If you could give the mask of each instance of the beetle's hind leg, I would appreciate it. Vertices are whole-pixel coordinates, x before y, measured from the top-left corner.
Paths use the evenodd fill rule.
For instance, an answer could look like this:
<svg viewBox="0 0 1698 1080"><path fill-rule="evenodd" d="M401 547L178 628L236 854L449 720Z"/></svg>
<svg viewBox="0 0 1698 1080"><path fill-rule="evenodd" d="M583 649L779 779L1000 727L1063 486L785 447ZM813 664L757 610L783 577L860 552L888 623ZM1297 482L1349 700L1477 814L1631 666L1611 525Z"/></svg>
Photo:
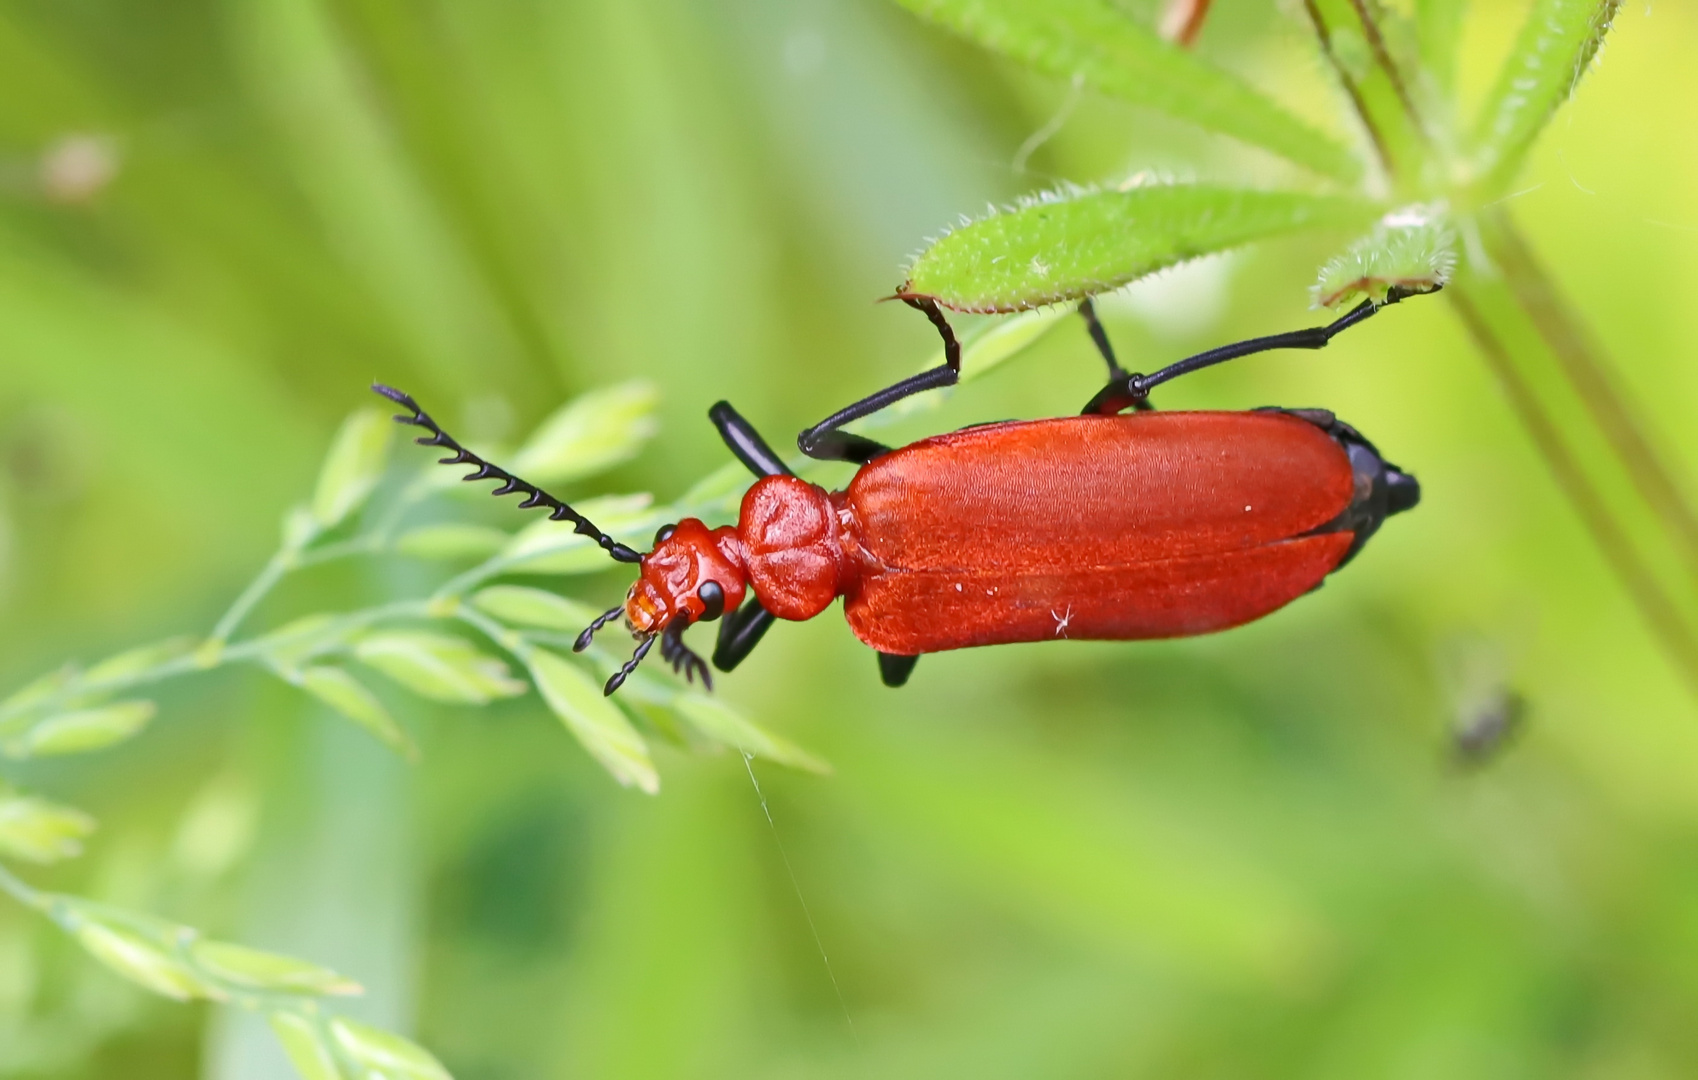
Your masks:
<svg viewBox="0 0 1698 1080"><path fill-rule="evenodd" d="M1141 397L1131 396L1124 391L1134 377L1119 364L1105 330L1097 316L1092 298L1088 297L1080 302L1078 312L1086 323L1089 335L1107 365L1109 380L1105 388L1092 398L1082 411L1083 415L1099 414L1112 415L1129 408L1147 412L1154 409L1146 395Z"/></svg>
<svg viewBox="0 0 1698 1080"><path fill-rule="evenodd" d="M1216 348L1188 357L1148 375L1126 374L1111 377L1110 383L1085 406L1084 413L1114 414L1128 407L1145 408L1149 392L1155 387L1186 374L1238 358L1281 349L1320 349L1326 347L1335 336L1373 316L1378 310L1414 296L1436 291L1441 287L1413 288L1392 286L1383 300L1366 299L1329 324L1250 339ZM1094 314L1085 317L1094 324Z"/></svg>
<svg viewBox="0 0 1698 1080"><path fill-rule="evenodd" d="M878 652L878 663L882 681L887 687L898 688L905 685L917 664L919 656L908 656Z"/></svg>

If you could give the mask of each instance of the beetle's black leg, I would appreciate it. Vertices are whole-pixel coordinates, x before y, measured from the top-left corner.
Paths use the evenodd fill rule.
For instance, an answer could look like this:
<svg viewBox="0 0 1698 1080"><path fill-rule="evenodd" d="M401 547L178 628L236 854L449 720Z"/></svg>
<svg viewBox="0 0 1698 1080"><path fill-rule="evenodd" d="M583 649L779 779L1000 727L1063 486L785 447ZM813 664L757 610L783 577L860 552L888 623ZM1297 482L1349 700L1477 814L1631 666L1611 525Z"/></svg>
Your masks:
<svg viewBox="0 0 1698 1080"><path fill-rule="evenodd" d="M1365 300L1329 325L1251 339L1209 350L1181 360L1150 375L1132 374L1109 384L1087 404L1084 413L1114 413L1145 399L1153 388L1180 376L1237 358L1278 349L1319 349L1328 345L1334 336L1374 315L1381 308L1433 289L1415 290L1392 286L1383 302Z"/></svg>
<svg viewBox="0 0 1698 1080"><path fill-rule="evenodd" d="M918 661L919 656L907 656L878 652L878 663L882 681L887 687L896 688L903 686L908 680Z"/></svg>
<svg viewBox="0 0 1698 1080"><path fill-rule="evenodd" d="M730 672L752 651L777 618L762 607L752 592L737 610L725 615L722 620L712 660L715 667L722 671Z"/></svg>
<svg viewBox="0 0 1698 1080"><path fill-rule="evenodd" d="M710 408L709 416L724 441L735 457L759 477L793 474L748 421L744 418L726 401L720 401Z"/></svg>
<svg viewBox="0 0 1698 1080"><path fill-rule="evenodd" d="M926 314L943 338L945 349L945 364L911 377L842 409L798 435L798 445L804 454L820 460L841 460L864 465L890 449L886 446L863 436L839 430L843 425L875 413L903 399L925 391L951 386L958 382L961 362L961 347L951 327L934 300L904 297L904 302Z"/></svg>
<svg viewBox="0 0 1698 1080"><path fill-rule="evenodd" d="M1085 321L1091 338L1108 366L1109 372L1108 388L1123 386L1131 376L1118 362L1105 331L1096 315L1092 299L1088 297L1079 306L1079 313ZM1154 406L1145 398L1113 398L1098 406L1099 395L1083 410L1084 414L1099 413L1114 414L1130 407L1142 411L1154 410Z"/></svg>

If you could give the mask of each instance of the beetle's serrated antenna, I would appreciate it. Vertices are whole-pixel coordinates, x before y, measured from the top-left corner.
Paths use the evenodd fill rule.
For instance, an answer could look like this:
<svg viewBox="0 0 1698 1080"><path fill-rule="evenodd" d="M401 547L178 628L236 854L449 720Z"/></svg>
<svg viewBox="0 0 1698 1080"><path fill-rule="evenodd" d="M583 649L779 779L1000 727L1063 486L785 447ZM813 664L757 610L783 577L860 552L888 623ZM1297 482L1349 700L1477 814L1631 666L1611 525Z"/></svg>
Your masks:
<svg viewBox="0 0 1698 1080"><path fill-rule="evenodd" d="M608 680L604 688L604 696L609 696L619 689L631 673L635 671L654 643L656 635L650 634L642 638L631 659L624 663Z"/></svg>
<svg viewBox="0 0 1698 1080"><path fill-rule="evenodd" d="M521 491L527 496L519 505L523 509L545 506L551 510L550 519L572 521L576 533L593 538L616 562L641 563L642 554L616 541L568 505L539 488L470 452L449 435L407 394L387 385L373 383L372 390L410 411L411 415L395 414L395 422L423 428L432 434L414 439L421 445L442 447L453 452L453 456L440 459L441 464L467 464L475 466L475 471L461 478L466 481L497 479L503 483L490 493L499 497Z"/></svg>
<svg viewBox="0 0 1698 1080"><path fill-rule="evenodd" d="M579 636L575 641L573 647L573 652L581 652L588 648L595 634L606 625L623 613L625 607L621 604L610 609L595 619Z"/></svg>
<svg viewBox="0 0 1698 1080"><path fill-rule="evenodd" d="M696 674L700 674L705 688L711 690L712 682L708 667L701 657L683 643L682 634L689 624L689 619L681 617L671 622L661 634L662 657L688 682L693 682Z"/></svg>

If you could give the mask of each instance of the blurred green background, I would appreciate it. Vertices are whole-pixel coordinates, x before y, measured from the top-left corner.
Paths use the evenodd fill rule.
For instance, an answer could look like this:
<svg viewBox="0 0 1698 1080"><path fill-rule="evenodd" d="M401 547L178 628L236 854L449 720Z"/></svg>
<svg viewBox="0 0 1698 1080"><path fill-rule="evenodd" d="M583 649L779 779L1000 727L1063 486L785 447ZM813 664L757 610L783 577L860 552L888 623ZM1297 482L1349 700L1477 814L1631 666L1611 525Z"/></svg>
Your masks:
<svg viewBox="0 0 1698 1080"><path fill-rule="evenodd" d="M1165 389L1165 407L1333 407L1422 480L1426 496L1321 592L1258 624L1212 638L1170 643L1041 645L928 657L907 689L892 693L837 615L779 628L719 692L836 764L829 779L756 766L773 827L740 760L656 749L665 787L655 799L615 787L531 696L483 710L403 706L426 756L412 768L289 689L243 669L172 684L153 729L121 750L60 765L0 765L0 776L89 809L104 823L87 859L31 881L157 912L226 937L335 965L370 988L351 1014L416 1035L462 1077L1674 1077L1698 1071L1698 716L1439 300L1394 308L1322 354L1261 357ZM208 627L274 547L279 515L306 493L335 426L381 377L480 438L515 437L575 392L640 374L663 387L663 431L647 452L595 489L676 493L726 459L704 412L728 396L775 441L922 363L936 339L912 311L884 304L905 256L956 216L1052 184L1136 173L1255 176L1274 167L1247 149L1089 95L1020 170L1016 152L1070 96L874 0L161 0L13 0L0 19L0 690L72 658ZM1542 140L1512 208L1682 463L1697 457L1698 304L1698 10L1630 0L1596 71ZM261 1024L242 1014L156 1001L97 967L30 911L0 906L0 1075L267 1080L292 1074ZM1144 369L1214 343L1313 323L1304 288L1332 248L1307 239L1207 261L1103 302L1127 366ZM1076 411L1101 378L1084 332L1071 326L906 431ZM1199 47L1325 125L1330 91L1302 28L1263 2L1219 0ZM1455 768L1446 735L1469 701L1510 687L1530 701L1526 733L1484 769ZM386 563L305 577L266 614L363 604L425 571ZM1466 100L1482 96L1525 6L1494 0L1473 6L1461 72ZM627 575L590 578L590 598L611 603Z"/></svg>

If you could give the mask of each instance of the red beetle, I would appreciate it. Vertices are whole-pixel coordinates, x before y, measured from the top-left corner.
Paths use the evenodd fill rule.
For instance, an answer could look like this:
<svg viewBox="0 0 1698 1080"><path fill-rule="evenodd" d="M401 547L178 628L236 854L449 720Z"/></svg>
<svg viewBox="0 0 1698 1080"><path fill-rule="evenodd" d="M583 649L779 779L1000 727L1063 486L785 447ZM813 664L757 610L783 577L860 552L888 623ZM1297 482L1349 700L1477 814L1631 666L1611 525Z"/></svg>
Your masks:
<svg viewBox="0 0 1698 1080"><path fill-rule="evenodd" d="M1314 588L1356 553L1387 516L1416 505L1420 489L1412 476L1387 463L1368 440L1324 410L1153 412L1149 390L1181 374L1237 357L1280 348L1318 348L1380 307L1369 300L1330 325L1237 343L1188 358L1146 377L1121 370L1088 300L1079 309L1110 370L1110 381L1078 417L984 424L892 449L840 428L904 397L957 382L961 350L935 303L909 297L937 326L946 344L946 363L842 410L801 434L797 443L808 456L862 465L845 491L831 492L797 477L729 404L721 401L709 413L731 451L759 477L742 501L738 525L713 528L694 518L661 529L647 555L615 541L565 503L462 448L405 394L382 385L373 388L410 411L396 419L431 432L416 441L453 451L444 463L477 466L465 480L500 479L495 495L525 492L524 507L545 506L599 543L613 559L642 567L623 604L600 616L577 640L582 650L600 628L621 615L641 644L606 684L612 694L659 639L664 657L689 678L708 668L681 640L687 626L724 617L713 662L728 672L748 654L775 619L811 619L841 596L852 632L877 651L885 684L903 685L921 654L973 646L1067 638L1127 640L1191 636L1237 626L1272 612ZM1410 295L1393 289L1384 304Z"/></svg>

